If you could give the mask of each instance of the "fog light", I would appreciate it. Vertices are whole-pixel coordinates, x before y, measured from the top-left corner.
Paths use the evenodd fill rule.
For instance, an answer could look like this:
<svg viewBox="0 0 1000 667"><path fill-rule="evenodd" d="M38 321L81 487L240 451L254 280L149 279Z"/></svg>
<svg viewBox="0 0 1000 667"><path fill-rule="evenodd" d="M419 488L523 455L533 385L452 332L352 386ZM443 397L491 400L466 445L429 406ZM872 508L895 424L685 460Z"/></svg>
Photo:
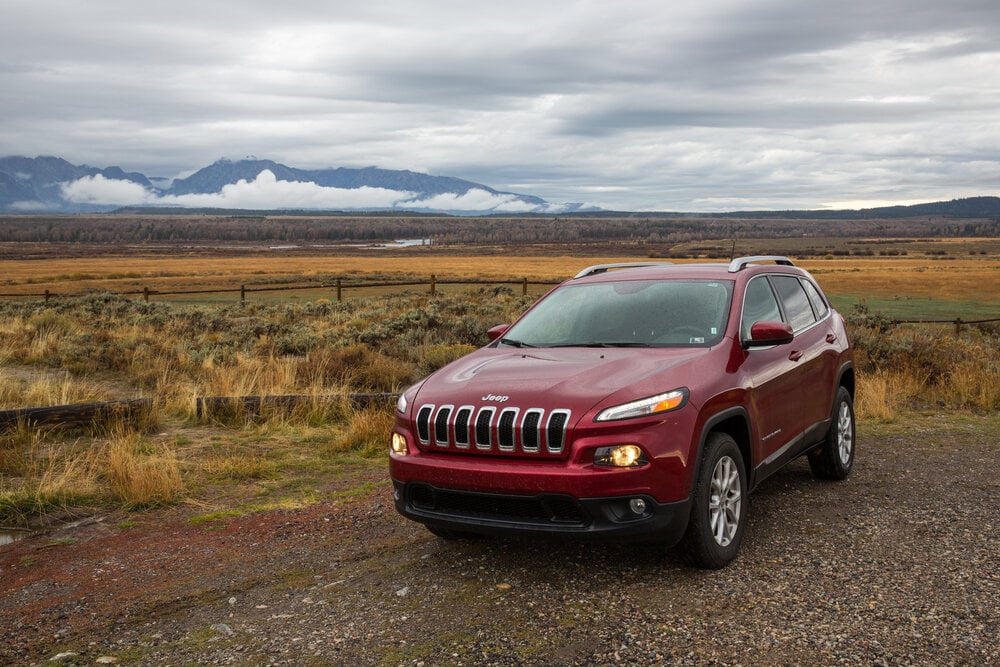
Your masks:
<svg viewBox="0 0 1000 667"><path fill-rule="evenodd" d="M406 438L402 435L398 433L393 433L391 440L391 451L398 455L406 455L408 452L408 448Z"/></svg>
<svg viewBox="0 0 1000 667"><path fill-rule="evenodd" d="M595 450L595 456L594 461L595 465L603 466L622 467L635 467L644 465L648 462L642 450L639 446L630 444L611 447L602 447Z"/></svg>
<svg viewBox="0 0 1000 667"><path fill-rule="evenodd" d="M646 501L641 498L634 498L630 500L629 506L632 512L638 515L642 515L646 510Z"/></svg>

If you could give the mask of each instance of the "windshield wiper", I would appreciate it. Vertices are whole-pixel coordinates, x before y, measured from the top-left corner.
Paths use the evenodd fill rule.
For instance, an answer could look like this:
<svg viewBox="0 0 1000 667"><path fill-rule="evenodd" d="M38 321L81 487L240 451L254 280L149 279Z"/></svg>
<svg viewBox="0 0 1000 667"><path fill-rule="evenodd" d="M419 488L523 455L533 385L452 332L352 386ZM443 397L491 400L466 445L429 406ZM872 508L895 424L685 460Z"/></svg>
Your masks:
<svg viewBox="0 0 1000 667"><path fill-rule="evenodd" d="M536 346L519 340L508 338L501 338L500 341L503 344L518 348L526 347L530 348Z"/></svg>
<svg viewBox="0 0 1000 667"><path fill-rule="evenodd" d="M606 347L632 347L637 348L650 347L650 344L645 342L631 341L627 342L624 341L620 342L608 342L600 344L601 346Z"/></svg>
<svg viewBox="0 0 1000 667"><path fill-rule="evenodd" d="M634 347L638 348L651 347L648 343L632 341L610 342L602 342L593 341L589 342L580 342L555 344L547 347L578 347L601 348L628 347Z"/></svg>

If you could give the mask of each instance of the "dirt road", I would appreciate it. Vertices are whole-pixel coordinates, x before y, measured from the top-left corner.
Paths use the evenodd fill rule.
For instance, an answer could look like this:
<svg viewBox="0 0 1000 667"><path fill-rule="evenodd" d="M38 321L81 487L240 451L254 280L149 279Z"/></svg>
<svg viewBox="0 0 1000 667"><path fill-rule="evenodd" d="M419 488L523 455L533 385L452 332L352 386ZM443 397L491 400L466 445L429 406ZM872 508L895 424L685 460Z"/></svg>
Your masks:
<svg viewBox="0 0 1000 667"><path fill-rule="evenodd" d="M198 508L183 506L137 516L104 515L0 548L0 664L145 664L386 664L416 665L769 664L1000 664L1000 616L998 416L923 415L903 425L861 428L858 460L853 476L843 483L814 482L804 461L796 462L763 485L752 498L751 523L740 559L720 572L687 569L672 553L651 547L503 541L443 542L394 513L384 467L362 470L321 490L328 500L302 510L266 513L201 524L187 521Z"/></svg>

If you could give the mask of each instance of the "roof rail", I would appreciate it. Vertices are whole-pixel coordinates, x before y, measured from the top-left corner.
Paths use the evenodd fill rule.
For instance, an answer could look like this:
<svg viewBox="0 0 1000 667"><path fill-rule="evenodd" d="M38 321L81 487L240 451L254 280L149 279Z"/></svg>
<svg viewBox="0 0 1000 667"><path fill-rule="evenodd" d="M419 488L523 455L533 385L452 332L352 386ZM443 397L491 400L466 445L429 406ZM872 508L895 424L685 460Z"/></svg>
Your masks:
<svg viewBox="0 0 1000 667"><path fill-rule="evenodd" d="M751 264L764 261L772 261L779 265L790 266L794 266L793 262L788 258L783 256L747 256L733 259L729 265L728 272L733 273L738 272Z"/></svg>
<svg viewBox="0 0 1000 667"><path fill-rule="evenodd" d="M572 278L575 279L598 274L603 273L611 269L637 268L642 267L668 265L673 262L624 262L622 263L613 263L596 265L585 268Z"/></svg>

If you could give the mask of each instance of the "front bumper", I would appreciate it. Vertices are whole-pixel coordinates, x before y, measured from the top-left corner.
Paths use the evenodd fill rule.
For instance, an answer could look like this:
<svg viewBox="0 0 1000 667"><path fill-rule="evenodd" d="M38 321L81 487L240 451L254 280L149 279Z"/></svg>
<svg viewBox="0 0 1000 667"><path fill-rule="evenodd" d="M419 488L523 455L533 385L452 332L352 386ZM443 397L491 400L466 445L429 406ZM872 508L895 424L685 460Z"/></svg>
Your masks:
<svg viewBox="0 0 1000 667"><path fill-rule="evenodd" d="M630 541L647 541L673 545L681 539L687 527L690 511L690 499L676 502L659 503L651 496L642 494L592 498L576 498L570 495L554 493L541 493L534 495L477 492L437 487L423 482L403 482L393 479L394 506L403 516L428 525L465 532L506 536L543 536ZM641 512L635 512L632 499L642 499L644 507Z"/></svg>

